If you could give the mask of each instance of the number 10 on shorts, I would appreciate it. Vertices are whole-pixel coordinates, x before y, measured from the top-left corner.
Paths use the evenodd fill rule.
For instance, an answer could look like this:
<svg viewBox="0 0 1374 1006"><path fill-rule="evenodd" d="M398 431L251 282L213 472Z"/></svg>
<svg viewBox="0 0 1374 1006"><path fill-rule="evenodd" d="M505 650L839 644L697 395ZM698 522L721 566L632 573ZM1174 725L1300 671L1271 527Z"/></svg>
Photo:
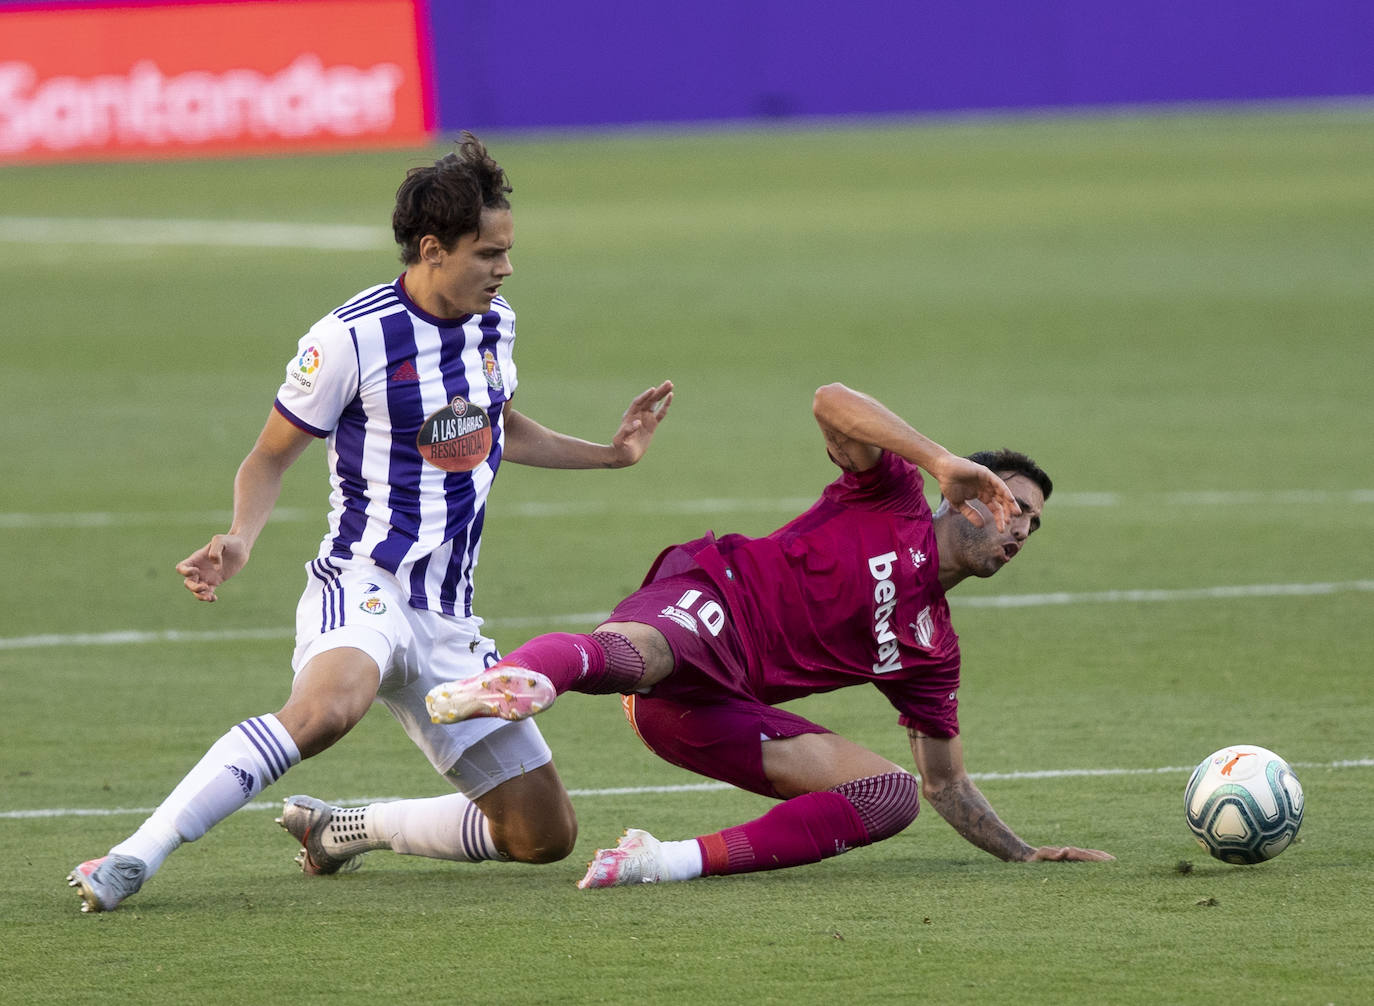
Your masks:
<svg viewBox="0 0 1374 1006"><path fill-rule="evenodd" d="M695 633L698 621L713 636L718 636L724 626L726 619L725 611L719 603L713 599L702 600L702 591L690 589L683 593L676 603L665 608L660 612L661 616L670 619Z"/></svg>

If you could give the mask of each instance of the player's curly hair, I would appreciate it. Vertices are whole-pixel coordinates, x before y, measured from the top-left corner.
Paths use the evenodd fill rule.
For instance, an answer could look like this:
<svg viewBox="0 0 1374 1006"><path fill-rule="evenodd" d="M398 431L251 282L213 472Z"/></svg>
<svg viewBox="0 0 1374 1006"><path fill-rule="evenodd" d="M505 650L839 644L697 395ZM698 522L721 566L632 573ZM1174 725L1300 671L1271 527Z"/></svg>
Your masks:
<svg viewBox="0 0 1374 1006"><path fill-rule="evenodd" d="M1052 479L1032 459L1023 453L1004 448L999 450L985 450L969 455L968 459L983 465L999 475L1010 473L1023 475L1039 486L1046 500L1050 497L1053 487Z"/></svg>
<svg viewBox="0 0 1374 1006"><path fill-rule="evenodd" d="M489 154L483 143L471 132L463 131L457 149L429 165L410 169L397 191L392 223L402 262L408 266L419 262L419 243L426 234L433 234L447 250L463 235L480 232L481 212L485 209L510 209L507 194L513 191L502 168Z"/></svg>

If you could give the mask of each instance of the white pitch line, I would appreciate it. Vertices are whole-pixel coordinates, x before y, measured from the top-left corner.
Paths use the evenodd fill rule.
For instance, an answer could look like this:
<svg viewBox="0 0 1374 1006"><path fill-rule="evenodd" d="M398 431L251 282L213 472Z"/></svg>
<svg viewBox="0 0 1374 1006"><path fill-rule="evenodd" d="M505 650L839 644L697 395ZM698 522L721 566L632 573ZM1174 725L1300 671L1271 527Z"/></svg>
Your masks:
<svg viewBox="0 0 1374 1006"><path fill-rule="evenodd" d="M1077 769L969 773L975 781L1010 781L1092 777L1113 777L1155 775L1188 775L1195 766L1170 766L1153 768ZM582 789L569 789L569 795L575 798L595 798L609 796L670 794L730 790L736 788L720 781L690 784ZM46 808L0 811L0 819L14 820L71 817L107 817L129 815L145 816L153 812L153 807L133 808ZM1374 757L1323 762L1290 762L1294 769L1321 769L1334 770L1374 767ZM331 801L338 806L356 806L401 799L397 797L356 797ZM247 803L242 809L253 811L280 811L281 800L261 801Z"/></svg>
<svg viewBox="0 0 1374 1006"><path fill-rule="evenodd" d="M1117 590L1098 592L1072 592L951 598L952 608L1015 608L1107 603L1156 603L1182 601L1328 595L1355 592L1374 592L1374 579L1338 582L1242 585L1164 590ZM193 631L175 630L123 630L87 633L48 634L0 638L0 651L72 646L141 645L163 643L208 643L289 639L295 635L291 627ZM510 630L549 625L579 625L592 627L609 617L610 611L508 617L488 620L484 624L488 630Z"/></svg>
<svg viewBox="0 0 1374 1006"><path fill-rule="evenodd" d="M131 512L115 512L107 511L30 513L20 512L0 513L0 530L82 529L91 528L184 525L203 526L208 530L228 525L233 518L230 510L213 511ZM270 521L286 523L316 521L324 528L326 515L323 510L282 507L274 511Z"/></svg>
<svg viewBox="0 0 1374 1006"><path fill-rule="evenodd" d="M179 219L27 217L0 217L0 242L85 245L230 247L235 248L303 249L315 251L378 251L394 247L394 237L387 231L376 226L255 221Z"/></svg>
<svg viewBox="0 0 1374 1006"><path fill-rule="evenodd" d="M718 515L744 513L796 513L814 503L814 497L772 497L768 498L711 498L668 500L515 501L503 505L502 514L531 519L630 514ZM1189 506L1330 505L1374 503L1374 489L1343 490L1212 491L1127 494L1112 492L1061 493L1053 497L1054 507L1103 508L1132 504L1142 506ZM0 512L0 530L68 529L133 526L196 525L217 526L227 524L232 514L226 510L206 511L125 512L109 511L69 512ZM296 523L325 521L323 510L282 507L273 512L272 522Z"/></svg>
<svg viewBox="0 0 1374 1006"><path fill-rule="evenodd" d="M49 634L20 637L0 638L0 650L11 650L71 646L133 645L163 643L203 643L281 639L294 637L294 630L284 627L274 628L203 631L164 630L158 631L125 630L95 633Z"/></svg>
<svg viewBox="0 0 1374 1006"><path fill-rule="evenodd" d="M1115 590L1098 592L1063 592L1036 594L950 598L951 607L1005 608L1106 603L1152 603L1197 600L1217 600L1290 596L1316 596L1342 593L1374 591L1374 580L1354 580L1356 581L1222 586L1199 588Z"/></svg>

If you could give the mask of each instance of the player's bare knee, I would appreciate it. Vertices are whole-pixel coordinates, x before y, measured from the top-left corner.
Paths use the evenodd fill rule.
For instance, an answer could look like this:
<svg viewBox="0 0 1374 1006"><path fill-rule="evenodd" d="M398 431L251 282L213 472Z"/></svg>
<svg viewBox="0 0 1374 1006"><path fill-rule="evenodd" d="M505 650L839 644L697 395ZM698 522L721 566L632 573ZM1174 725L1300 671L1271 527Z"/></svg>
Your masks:
<svg viewBox="0 0 1374 1006"><path fill-rule="evenodd" d="M518 860L533 865L539 865L548 864L560 861L566 858L572 853L575 843L571 840L558 841L546 840L525 848Z"/></svg>
<svg viewBox="0 0 1374 1006"><path fill-rule="evenodd" d="M515 831L502 834L498 841L498 846L504 855L515 861L535 865L552 863L562 860L571 854L575 845L578 831L575 817L564 817L557 820L542 821L537 829Z"/></svg>

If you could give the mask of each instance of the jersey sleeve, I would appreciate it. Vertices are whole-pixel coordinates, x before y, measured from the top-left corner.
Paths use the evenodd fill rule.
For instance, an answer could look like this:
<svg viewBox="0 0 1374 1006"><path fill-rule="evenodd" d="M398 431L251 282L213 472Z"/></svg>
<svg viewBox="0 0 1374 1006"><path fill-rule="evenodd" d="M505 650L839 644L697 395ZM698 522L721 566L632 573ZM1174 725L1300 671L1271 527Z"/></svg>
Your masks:
<svg viewBox="0 0 1374 1006"><path fill-rule="evenodd" d="M299 341L296 353L286 365L284 380L278 391L275 403L277 411L299 428L318 437L326 437L335 427L344 409L357 394L359 386L359 368L357 354L350 332L342 322L330 315L315 324Z"/></svg>
<svg viewBox="0 0 1374 1006"><path fill-rule="evenodd" d="M950 738L959 734L958 711L959 663L957 659L941 667L923 667L919 675L894 681L879 681L874 683L899 713L898 722L904 727L914 728L931 737Z"/></svg>
<svg viewBox="0 0 1374 1006"><path fill-rule="evenodd" d="M827 487L824 495L833 502L847 507L919 517L926 516L931 512L923 493L924 482L918 467L900 456L885 450L875 466L860 472L848 472Z"/></svg>

